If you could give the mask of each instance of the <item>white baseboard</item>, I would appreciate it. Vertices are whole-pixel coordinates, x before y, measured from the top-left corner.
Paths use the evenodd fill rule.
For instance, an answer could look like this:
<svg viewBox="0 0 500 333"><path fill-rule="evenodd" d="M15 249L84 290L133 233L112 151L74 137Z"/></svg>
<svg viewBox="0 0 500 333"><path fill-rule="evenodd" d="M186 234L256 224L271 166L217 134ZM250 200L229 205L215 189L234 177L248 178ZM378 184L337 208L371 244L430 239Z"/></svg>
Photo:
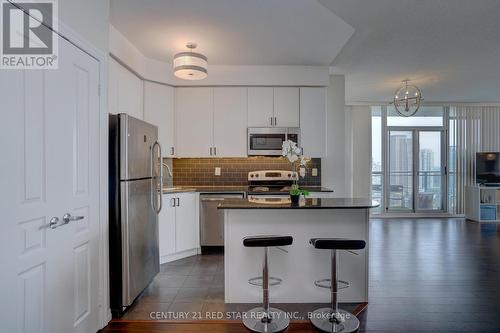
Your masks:
<svg viewBox="0 0 500 333"><path fill-rule="evenodd" d="M193 249L187 250L163 256L160 257L160 264L162 264L166 263L185 258L191 256L196 255L201 253L201 252L200 248L195 248Z"/></svg>

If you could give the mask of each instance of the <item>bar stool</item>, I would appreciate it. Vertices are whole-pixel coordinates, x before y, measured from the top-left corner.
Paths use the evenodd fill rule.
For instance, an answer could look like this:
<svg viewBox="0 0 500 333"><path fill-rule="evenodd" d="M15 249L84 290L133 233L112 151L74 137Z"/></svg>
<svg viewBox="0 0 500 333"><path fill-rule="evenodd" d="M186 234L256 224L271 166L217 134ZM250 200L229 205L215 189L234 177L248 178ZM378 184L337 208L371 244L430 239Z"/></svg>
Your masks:
<svg viewBox="0 0 500 333"><path fill-rule="evenodd" d="M366 242L363 240L357 240L334 238L311 238L310 243L317 249L326 249L331 250L331 278L318 280L314 282L317 287L331 289L331 304L330 308L321 308L312 312L310 320L315 327L323 331L339 333L337 332L355 332L359 327L359 320L352 314L344 310L338 308L338 299L337 294L339 289L343 289L349 287L349 282L338 280L338 269L337 250L346 250L354 254L353 250L360 250L366 247Z"/></svg>
<svg viewBox="0 0 500 333"><path fill-rule="evenodd" d="M243 324L249 329L255 332L280 332L287 328L289 324L289 320L284 311L274 308L270 308L269 303L269 286L279 285L282 280L278 278L269 276L269 265L268 261L269 247L274 247L287 246L292 244L293 240L293 236L281 236L268 235L264 236L251 236L243 238L243 245L246 247L264 247L263 273L262 277L251 278L248 282L253 285L262 286L263 292L263 306L254 308L246 312L243 317Z"/></svg>

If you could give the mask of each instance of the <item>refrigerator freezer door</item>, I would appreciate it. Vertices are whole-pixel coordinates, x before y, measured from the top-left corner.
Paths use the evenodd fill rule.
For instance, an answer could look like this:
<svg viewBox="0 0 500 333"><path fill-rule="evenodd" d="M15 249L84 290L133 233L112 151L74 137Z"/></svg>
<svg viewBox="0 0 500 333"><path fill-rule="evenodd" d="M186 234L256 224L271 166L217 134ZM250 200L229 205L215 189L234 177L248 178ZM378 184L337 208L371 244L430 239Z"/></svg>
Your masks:
<svg viewBox="0 0 500 333"><path fill-rule="evenodd" d="M123 292L122 294L123 306L129 306L144 288L149 284L159 271L158 215L153 212L151 205L151 179L142 179L144 180L124 181L121 182L122 237L122 268Z"/></svg>
<svg viewBox="0 0 500 333"><path fill-rule="evenodd" d="M124 114L119 114L120 124L120 180L130 180L151 177L151 153L153 144L157 141L158 131L157 127L151 124ZM159 172L159 164L154 166L155 174L157 176ZM154 150L154 161L158 161L158 151Z"/></svg>

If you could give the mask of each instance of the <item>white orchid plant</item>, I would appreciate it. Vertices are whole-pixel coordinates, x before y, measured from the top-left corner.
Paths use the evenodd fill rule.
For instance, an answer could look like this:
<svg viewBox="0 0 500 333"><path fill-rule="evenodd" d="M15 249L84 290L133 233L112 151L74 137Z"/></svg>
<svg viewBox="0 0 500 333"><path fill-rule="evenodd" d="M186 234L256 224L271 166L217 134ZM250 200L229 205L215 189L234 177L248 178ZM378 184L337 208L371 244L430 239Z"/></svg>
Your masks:
<svg viewBox="0 0 500 333"><path fill-rule="evenodd" d="M296 142L289 140L285 140L282 145L282 156L287 158L290 163L291 163L292 169L298 175L304 176L300 171L301 169L305 169L307 162L310 160L302 155L302 149L298 146ZM305 196L309 195L309 192L305 190L301 190L298 185L298 177L296 177L291 188L290 193L292 195L299 195L303 194Z"/></svg>

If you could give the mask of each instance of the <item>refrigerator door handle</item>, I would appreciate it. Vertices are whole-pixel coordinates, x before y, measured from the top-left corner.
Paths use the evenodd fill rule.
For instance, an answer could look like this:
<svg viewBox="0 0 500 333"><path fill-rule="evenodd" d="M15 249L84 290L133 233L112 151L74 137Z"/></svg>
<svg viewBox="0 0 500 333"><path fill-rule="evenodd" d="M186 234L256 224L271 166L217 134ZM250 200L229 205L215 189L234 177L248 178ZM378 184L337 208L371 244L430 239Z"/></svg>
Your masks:
<svg viewBox="0 0 500 333"><path fill-rule="evenodd" d="M161 193L163 186L163 168L161 164L162 158L161 146L159 142L155 141L151 148L151 185L152 183L151 190L151 204L153 211L157 214L159 214L162 208L162 197ZM159 201L155 198L155 194L158 190L155 183L156 177L154 173L155 160L154 159L154 151L157 146L158 148L158 156L160 160L160 173L159 178L160 188ZM155 206L158 204L158 207Z"/></svg>

